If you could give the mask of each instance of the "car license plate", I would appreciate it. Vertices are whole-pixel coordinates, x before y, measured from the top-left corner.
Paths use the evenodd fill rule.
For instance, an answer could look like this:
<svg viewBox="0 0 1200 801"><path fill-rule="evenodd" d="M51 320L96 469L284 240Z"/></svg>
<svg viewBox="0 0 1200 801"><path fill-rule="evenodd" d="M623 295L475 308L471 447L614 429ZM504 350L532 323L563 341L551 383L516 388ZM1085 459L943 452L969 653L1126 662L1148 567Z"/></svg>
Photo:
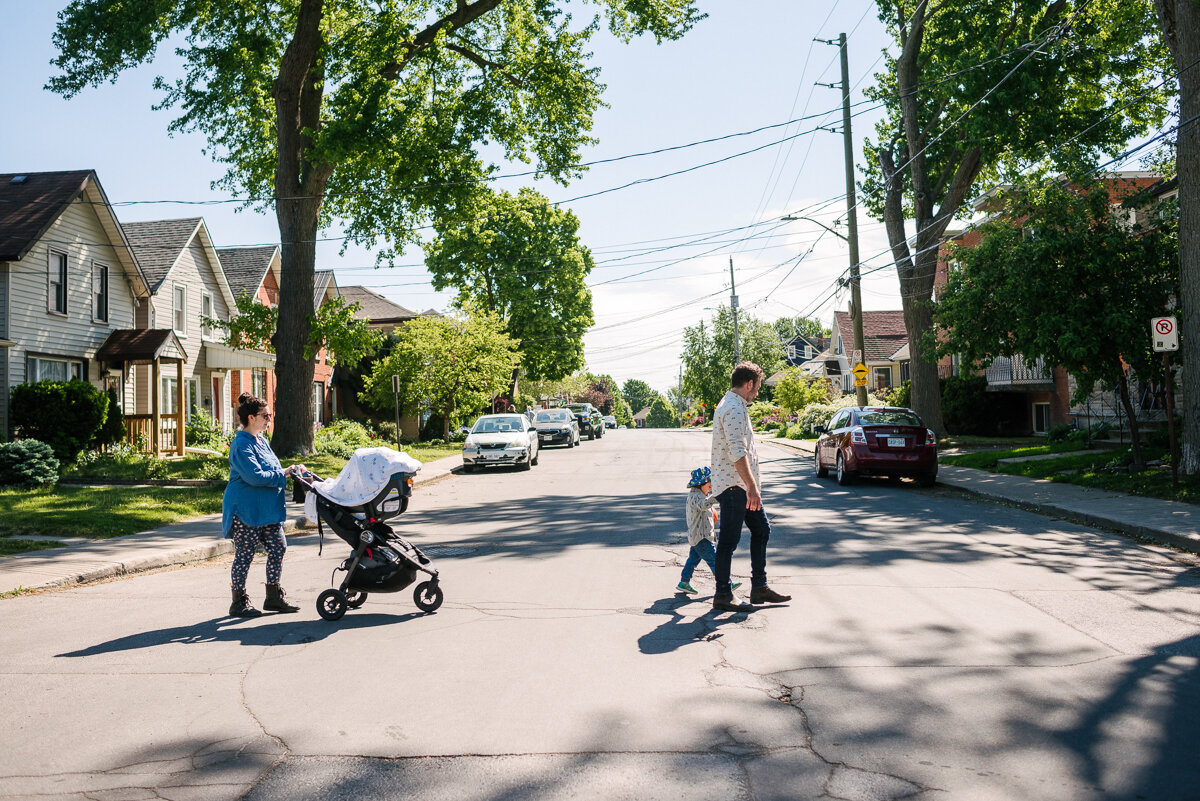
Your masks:
<svg viewBox="0 0 1200 801"><path fill-rule="evenodd" d="M906 443L905 438L901 437L889 437L887 440L888 447L904 447Z"/></svg>

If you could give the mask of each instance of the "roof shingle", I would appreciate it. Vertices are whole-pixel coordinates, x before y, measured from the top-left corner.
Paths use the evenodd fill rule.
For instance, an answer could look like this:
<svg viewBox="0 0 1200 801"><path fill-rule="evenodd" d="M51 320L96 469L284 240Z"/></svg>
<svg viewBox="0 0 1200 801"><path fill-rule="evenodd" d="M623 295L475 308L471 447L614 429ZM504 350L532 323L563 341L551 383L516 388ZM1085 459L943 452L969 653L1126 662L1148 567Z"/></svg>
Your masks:
<svg viewBox="0 0 1200 801"><path fill-rule="evenodd" d="M0 261L19 261L61 214L65 206L80 196L89 181L95 181L95 173L90 170L0 174Z"/></svg>
<svg viewBox="0 0 1200 801"><path fill-rule="evenodd" d="M217 250L222 269L235 299L245 294L253 299L267 272L278 246L271 246L222 248Z"/></svg>
<svg viewBox="0 0 1200 801"><path fill-rule="evenodd" d="M863 311L864 348L864 363L891 361L891 356L909 342L902 311ZM852 353L854 340L852 321L849 312L835 311L835 322L840 333L848 355Z"/></svg>
<svg viewBox="0 0 1200 801"><path fill-rule="evenodd" d="M184 249L188 245L203 218L185 218L180 219L121 223L126 237L146 277L151 293L156 293Z"/></svg>

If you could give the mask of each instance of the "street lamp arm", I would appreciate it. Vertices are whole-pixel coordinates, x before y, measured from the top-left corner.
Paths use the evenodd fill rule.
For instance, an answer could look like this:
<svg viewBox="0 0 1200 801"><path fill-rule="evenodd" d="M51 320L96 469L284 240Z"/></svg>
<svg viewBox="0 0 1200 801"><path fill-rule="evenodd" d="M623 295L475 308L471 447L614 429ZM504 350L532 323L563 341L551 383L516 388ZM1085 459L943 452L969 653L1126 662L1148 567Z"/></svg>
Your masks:
<svg viewBox="0 0 1200 801"><path fill-rule="evenodd" d="M833 228L811 217L805 216L787 215L781 218L781 221L798 221L803 220L811 222L817 225L827 231L833 234L844 241L849 242L848 238Z"/></svg>

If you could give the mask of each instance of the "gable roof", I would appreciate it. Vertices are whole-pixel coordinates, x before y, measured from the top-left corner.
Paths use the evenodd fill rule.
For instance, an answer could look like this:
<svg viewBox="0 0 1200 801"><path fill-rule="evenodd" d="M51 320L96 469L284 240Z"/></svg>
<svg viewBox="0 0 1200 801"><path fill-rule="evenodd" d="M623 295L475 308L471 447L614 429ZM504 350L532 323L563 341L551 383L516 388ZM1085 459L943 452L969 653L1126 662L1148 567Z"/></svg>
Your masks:
<svg viewBox="0 0 1200 801"><path fill-rule="evenodd" d="M863 311L864 350L864 363L893 361L892 356L908 343L908 338L902 311ZM848 354L853 351L853 326L849 312L835 311L835 324Z"/></svg>
<svg viewBox="0 0 1200 801"><path fill-rule="evenodd" d="M25 257L33 246L42 238L70 204L77 202L90 204L107 236L137 297L146 297L149 293L144 273L129 245L127 239L93 170L22 173L0 173L0 261L17 261Z"/></svg>
<svg viewBox="0 0 1200 801"><path fill-rule="evenodd" d="M333 270L317 270L314 274L314 309L319 309L323 302L327 293L332 289L332 294L335 298L341 294L335 278Z"/></svg>
<svg viewBox="0 0 1200 801"><path fill-rule="evenodd" d="M117 329L110 333L95 355L97 361L116 363L149 363L160 358L177 359L186 363L187 354L174 332L169 329Z"/></svg>
<svg viewBox="0 0 1200 801"><path fill-rule="evenodd" d="M220 259L214 246L203 218L184 218L182 219L135 222L122 224L127 238L145 274L152 294L157 293L186 249L197 248L207 256L219 288L228 307L232 310L235 306L235 299L225 276Z"/></svg>
<svg viewBox="0 0 1200 801"><path fill-rule="evenodd" d="M419 314L391 301L363 286L347 286L340 288L340 295L345 298L348 305L356 302L360 304L360 309L355 315L356 319L364 319L376 323L382 323L401 322L416 318Z"/></svg>
<svg viewBox="0 0 1200 801"><path fill-rule="evenodd" d="M245 294L254 299L279 249L277 245L267 246L221 248L216 251L230 288L235 297Z"/></svg>

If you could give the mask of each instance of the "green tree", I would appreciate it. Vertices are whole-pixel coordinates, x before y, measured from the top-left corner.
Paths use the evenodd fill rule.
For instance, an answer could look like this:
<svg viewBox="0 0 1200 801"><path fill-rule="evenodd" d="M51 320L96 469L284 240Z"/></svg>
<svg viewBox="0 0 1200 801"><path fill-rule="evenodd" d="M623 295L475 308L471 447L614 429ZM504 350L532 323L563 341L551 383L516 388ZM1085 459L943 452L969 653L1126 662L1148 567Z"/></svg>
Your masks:
<svg viewBox="0 0 1200 801"><path fill-rule="evenodd" d="M338 297L325 301L316 312L309 328L309 340L303 350L305 359L312 360L320 349L326 348L329 364L353 367L377 348L383 336L369 327L369 320L356 319L355 314L360 308L359 303L346 304L344 298ZM222 343L234 349L251 349L276 354L279 308L263 304L243 293L236 301L237 315L228 321L217 318L201 317L205 325L223 330Z"/></svg>
<svg viewBox="0 0 1200 801"><path fill-rule="evenodd" d="M622 397L627 401L634 414L648 407L657 393L650 385L640 379L628 379L621 388Z"/></svg>
<svg viewBox="0 0 1200 801"><path fill-rule="evenodd" d="M822 336L829 336L832 332L818 320L808 317L797 316L777 318L772 324L781 340L788 341L799 335L805 336L815 340Z"/></svg>
<svg viewBox="0 0 1200 801"><path fill-rule="evenodd" d="M729 389L731 374L734 366L733 319L729 307L720 307L708 325L702 320L698 325L684 329L683 374L683 389L685 393L702 401L710 412ZM774 327L743 313L738 320L740 358L758 364L768 378L782 367L785 352Z"/></svg>
<svg viewBox="0 0 1200 801"><path fill-rule="evenodd" d="M813 403L828 403L831 399L831 384L829 380L812 378L799 368L786 368L775 388L774 399L778 405L790 412L796 412Z"/></svg>
<svg viewBox="0 0 1200 801"><path fill-rule="evenodd" d="M613 414L617 421L618 425L632 426L634 413L629 403L624 398L620 398L615 405Z"/></svg>
<svg viewBox="0 0 1200 801"><path fill-rule="evenodd" d="M439 317L420 317L406 323L397 333L397 339L390 353L378 362L364 384L370 403L377 408L386 408L394 402L392 375L399 376L401 410L411 413L427 409L442 418L443 438L448 438L451 426L463 418L472 416L508 387L512 371L519 361L516 344L504 331L503 321L495 313L469 305L462 314Z"/></svg>
<svg viewBox="0 0 1200 801"><path fill-rule="evenodd" d="M649 406L649 411L646 417L646 427L651 428L662 428L673 427L678 424L678 413L672 409L668 401L661 394L656 394Z"/></svg>
<svg viewBox="0 0 1200 801"><path fill-rule="evenodd" d="M866 142L865 200L870 212L884 223L898 277L911 354L912 405L932 429L944 434L937 371L926 335L932 325L931 299L939 248L946 230L981 179L989 184L1012 182L1032 164L1073 173L1155 126L1164 118L1170 87L1156 89L1166 63L1149 3L1114 0L949 0L935 3L887 0L878 4L879 14L896 46L870 95L886 104L886 116L876 127L876 140Z"/></svg>
<svg viewBox="0 0 1200 801"><path fill-rule="evenodd" d="M585 280L594 265L590 250L580 244L577 233L580 222L571 211L557 208L533 189L522 188L516 196L503 192L482 195L473 212L478 216L466 221L455 220L453 214L434 223L441 231L425 248L427 265L435 290L458 287L458 303L468 299L500 314L506 321L506 330L520 345L523 367L531 378L559 379L584 366L583 335L593 323L592 297Z"/></svg>
<svg viewBox="0 0 1200 801"><path fill-rule="evenodd" d="M962 269L953 272L935 310L938 342L930 344L936 353L960 353L967 365L979 368L996 356L1042 358L1049 365L1061 365L1078 380L1077 400L1089 393L1098 382L1103 388L1116 388L1131 426L1135 463L1142 464L1137 425L1122 359L1141 376L1155 376L1160 365L1152 352L1146 321L1165 312L1177 278L1176 251L1171 224L1146 231L1132 229L1114 216L1109 192L1103 185L1080 190L1054 185L1017 188L1004 198L1004 214L982 225L980 245L954 249Z"/></svg>
<svg viewBox="0 0 1200 801"><path fill-rule="evenodd" d="M441 221L470 218L482 183L494 169L480 151L488 143L508 160L535 161L540 172L562 182L579 171L577 154L592 141L587 132L602 101L598 69L588 66L588 43L601 20L572 24L567 0L423 0L413 3L309 0L115 2L111 0L73 0L60 14L54 41L59 52L48 88L69 98L128 69L153 60L159 45L176 36L185 72L180 80L155 79L165 96L162 106L181 110L169 130L204 133L214 156L229 167L219 184L259 208L273 208L279 225L282 266L276 360L279 393L273 447L282 454L312 452L311 363L303 354L312 327L315 251L321 228L344 220L347 240L372 247L385 238L377 258L386 263L405 245L416 242L421 225L435 214ZM611 32L625 40L647 33L659 40L679 38L702 17L691 0L599 0Z"/></svg>

